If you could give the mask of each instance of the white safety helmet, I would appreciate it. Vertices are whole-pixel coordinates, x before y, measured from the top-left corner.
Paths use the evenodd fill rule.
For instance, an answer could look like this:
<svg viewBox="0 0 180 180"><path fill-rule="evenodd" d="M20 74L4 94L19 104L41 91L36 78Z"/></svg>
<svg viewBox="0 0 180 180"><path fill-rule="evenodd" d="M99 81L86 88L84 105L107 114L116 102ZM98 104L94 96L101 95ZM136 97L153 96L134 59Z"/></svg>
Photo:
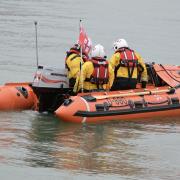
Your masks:
<svg viewBox="0 0 180 180"><path fill-rule="evenodd" d="M119 49L119 48L128 47L128 44L126 40L124 39L119 39L113 43L113 47L115 51Z"/></svg>
<svg viewBox="0 0 180 180"><path fill-rule="evenodd" d="M96 44L92 50L91 55L93 57L95 57L106 58L106 54L104 48L101 44L97 44L97 46Z"/></svg>

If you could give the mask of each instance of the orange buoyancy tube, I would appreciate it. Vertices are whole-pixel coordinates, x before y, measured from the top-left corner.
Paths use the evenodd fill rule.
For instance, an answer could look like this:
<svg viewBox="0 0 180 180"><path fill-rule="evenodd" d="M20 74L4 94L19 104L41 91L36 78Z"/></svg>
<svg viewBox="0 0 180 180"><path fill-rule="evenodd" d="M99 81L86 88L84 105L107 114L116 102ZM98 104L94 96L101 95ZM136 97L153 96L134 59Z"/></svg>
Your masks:
<svg viewBox="0 0 180 180"><path fill-rule="evenodd" d="M29 83L8 83L3 86L0 86L0 111L4 110L8 111L17 110L21 110L30 109L37 110L38 100L38 99L32 88L30 87Z"/></svg>
<svg viewBox="0 0 180 180"><path fill-rule="evenodd" d="M106 92L106 95L101 92L97 93L92 93L87 95L81 96L75 96L68 99L55 111L56 116L61 120L77 123L84 123L82 122L93 123L107 121L117 120L124 121L147 121L146 117L147 118L158 117L167 117L180 116L180 92L178 91L175 92L168 89L168 87L164 87L162 88L158 88L158 90L154 89L150 89L146 91L141 90L141 92L135 90L127 91L120 91Z"/></svg>

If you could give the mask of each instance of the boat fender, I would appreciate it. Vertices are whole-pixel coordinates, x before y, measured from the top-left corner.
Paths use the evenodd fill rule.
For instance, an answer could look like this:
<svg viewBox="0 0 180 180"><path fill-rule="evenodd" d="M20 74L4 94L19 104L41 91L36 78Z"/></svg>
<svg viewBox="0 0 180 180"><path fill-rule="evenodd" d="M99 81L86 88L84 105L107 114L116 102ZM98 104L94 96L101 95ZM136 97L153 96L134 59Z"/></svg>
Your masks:
<svg viewBox="0 0 180 180"><path fill-rule="evenodd" d="M144 100L140 101L134 101L130 100L129 99L128 104L132 110L133 109L136 108L137 109L138 108L142 108L147 106L147 104Z"/></svg>
<svg viewBox="0 0 180 180"><path fill-rule="evenodd" d="M16 87L16 88L24 97L25 98L27 99L28 97L28 93L27 89L22 86L18 86L20 87ZM18 94L17 92L17 96L20 96L19 92Z"/></svg>
<svg viewBox="0 0 180 180"><path fill-rule="evenodd" d="M73 102L72 99L65 99L64 103L63 104L64 106L68 106L69 105Z"/></svg>
<svg viewBox="0 0 180 180"><path fill-rule="evenodd" d="M108 111L110 106L109 107L109 103L105 102L102 104L97 104L95 105L96 109L96 111Z"/></svg>
<svg viewBox="0 0 180 180"><path fill-rule="evenodd" d="M144 106L144 101L134 101L134 107L137 108L143 108Z"/></svg>
<svg viewBox="0 0 180 180"><path fill-rule="evenodd" d="M171 99L170 97L171 104L175 105L173 104L179 104L180 102L179 103L179 98L177 97L172 97Z"/></svg>

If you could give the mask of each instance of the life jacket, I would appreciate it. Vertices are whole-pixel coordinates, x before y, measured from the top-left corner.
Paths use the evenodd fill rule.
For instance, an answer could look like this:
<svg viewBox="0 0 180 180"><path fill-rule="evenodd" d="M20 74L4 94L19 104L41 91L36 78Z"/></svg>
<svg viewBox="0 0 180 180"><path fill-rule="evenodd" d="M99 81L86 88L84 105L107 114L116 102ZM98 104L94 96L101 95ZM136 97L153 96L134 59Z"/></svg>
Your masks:
<svg viewBox="0 0 180 180"><path fill-rule="evenodd" d="M92 83L97 85L97 86L105 84L107 84L109 79L108 63L109 62L104 59L100 58L92 58L91 61L93 64L94 70L90 78L86 78L85 82L86 81L88 81Z"/></svg>
<svg viewBox="0 0 180 180"><path fill-rule="evenodd" d="M71 54L77 54L75 55L70 59L71 61L76 58L79 57L80 57L80 52L74 48L71 48L70 50L66 52L65 63L65 67L69 72L70 70L70 69L67 64L66 62L68 58Z"/></svg>
<svg viewBox="0 0 180 180"><path fill-rule="evenodd" d="M77 57L81 57L80 54L80 53L77 49L73 48L70 49L70 50L66 52L66 55L65 62L71 54L75 54L77 55L70 59L72 60L76 58ZM82 54L82 58L84 62L89 60L89 58L87 54L83 52Z"/></svg>
<svg viewBox="0 0 180 180"><path fill-rule="evenodd" d="M134 68L138 66L138 59L134 52L134 51L129 48L121 48L117 50L116 53L119 52L120 54L121 60L120 58L120 63L116 66L115 71L115 77L117 77L117 72L120 67L126 67L128 70L128 74L129 78L131 78L133 74Z"/></svg>
<svg viewBox="0 0 180 180"><path fill-rule="evenodd" d="M77 54L72 58L70 59L72 60L76 58L76 57L80 57L80 52L77 50L73 48L70 49L70 50L66 52L66 55L65 62L71 54Z"/></svg>

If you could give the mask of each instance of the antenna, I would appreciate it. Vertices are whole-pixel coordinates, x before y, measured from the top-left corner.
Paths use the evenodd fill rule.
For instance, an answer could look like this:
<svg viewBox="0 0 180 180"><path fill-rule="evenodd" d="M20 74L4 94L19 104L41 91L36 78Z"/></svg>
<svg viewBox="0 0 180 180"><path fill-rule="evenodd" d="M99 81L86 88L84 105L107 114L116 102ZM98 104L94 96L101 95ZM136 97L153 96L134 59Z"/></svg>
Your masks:
<svg viewBox="0 0 180 180"><path fill-rule="evenodd" d="M38 51L38 42L37 29L37 21L34 22L35 28L35 37L36 51L36 57L37 69L39 65Z"/></svg>

